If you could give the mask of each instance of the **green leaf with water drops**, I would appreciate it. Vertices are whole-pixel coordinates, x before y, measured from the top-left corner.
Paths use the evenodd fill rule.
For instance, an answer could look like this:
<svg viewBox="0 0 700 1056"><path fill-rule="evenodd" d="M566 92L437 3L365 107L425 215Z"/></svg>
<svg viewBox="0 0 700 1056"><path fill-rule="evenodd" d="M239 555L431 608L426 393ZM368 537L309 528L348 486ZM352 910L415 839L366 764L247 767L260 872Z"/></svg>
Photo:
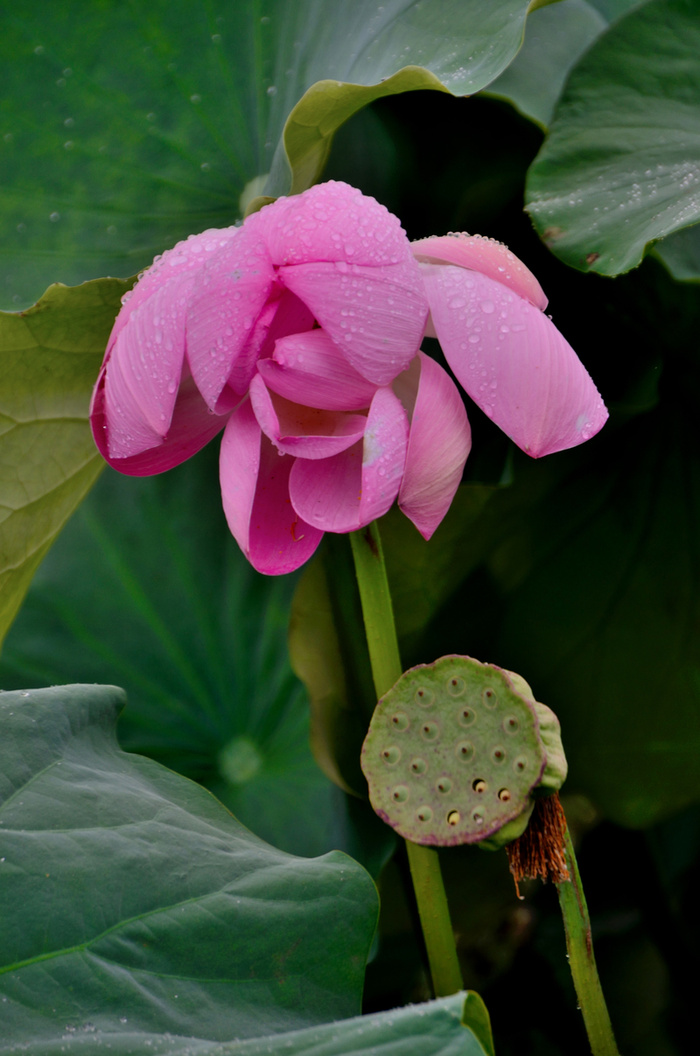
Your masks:
<svg viewBox="0 0 700 1056"><path fill-rule="evenodd" d="M120 300L131 282L104 278L73 288L53 285L33 308L21 313L0 313L0 572L0 642L8 630L36 570L60 529L94 482L104 465L94 446L87 419L91 392Z"/></svg>
<svg viewBox="0 0 700 1056"><path fill-rule="evenodd" d="M568 0L568 2L548 5L531 12L527 22L524 44L514 60L499 77L488 86L487 94L509 101L522 113L546 129L550 121L568 73L593 41L606 29L608 22L587 0Z"/></svg>
<svg viewBox="0 0 700 1056"><path fill-rule="evenodd" d="M520 47L528 0L386 0L382 5L373 0L299 0L293 4L283 0L212 0L205 7L178 0L107 4L85 0L39 8L22 5L4 18L0 54L6 89L0 102L0 223L5 234L0 252L3 299L9 307L31 304L51 280L75 283L102 274L130 275L147 265L156 254L194 231L231 225L240 214L241 193L259 193L288 118L286 161L283 145L277 150L272 194L290 190L290 164L296 190L317 179L333 132L354 110L383 94L432 85L460 95L476 93L504 69Z"/></svg>
<svg viewBox="0 0 700 1056"><path fill-rule="evenodd" d="M638 265L651 243L700 220L700 80L697 76L697 56L700 51L700 22L696 0L650 0L624 15L603 34L575 67L554 116L546 142L531 168L527 188L527 207L542 238L561 259L575 267L612 276Z"/></svg>
<svg viewBox="0 0 700 1056"><path fill-rule="evenodd" d="M175 1044L194 1039L218 1043L301 1029L358 1014L366 959L379 909L376 890L366 871L338 851L310 861L272 849L243 827L207 791L150 760L119 750L114 727L125 693L113 687L78 685L0 694L0 811L3 833L0 866L0 912L5 923L0 980L3 1029L0 1051L58 1051L68 1041L85 1053L101 1049L101 1034L115 1039L121 1051L144 1051L153 1035L172 1035Z"/></svg>

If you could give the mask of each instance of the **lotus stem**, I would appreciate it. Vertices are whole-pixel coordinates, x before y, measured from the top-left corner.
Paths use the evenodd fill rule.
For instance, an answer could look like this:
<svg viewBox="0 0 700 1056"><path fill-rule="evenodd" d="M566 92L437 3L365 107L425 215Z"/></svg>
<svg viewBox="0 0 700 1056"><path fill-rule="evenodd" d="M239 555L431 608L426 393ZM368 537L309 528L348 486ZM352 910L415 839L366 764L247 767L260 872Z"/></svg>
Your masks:
<svg viewBox="0 0 700 1056"><path fill-rule="evenodd" d="M403 674L389 587L378 525L374 523L350 535L376 695L379 700ZM463 983L438 855L435 849L405 840L411 873L435 996L440 997L448 996L462 989Z"/></svg>

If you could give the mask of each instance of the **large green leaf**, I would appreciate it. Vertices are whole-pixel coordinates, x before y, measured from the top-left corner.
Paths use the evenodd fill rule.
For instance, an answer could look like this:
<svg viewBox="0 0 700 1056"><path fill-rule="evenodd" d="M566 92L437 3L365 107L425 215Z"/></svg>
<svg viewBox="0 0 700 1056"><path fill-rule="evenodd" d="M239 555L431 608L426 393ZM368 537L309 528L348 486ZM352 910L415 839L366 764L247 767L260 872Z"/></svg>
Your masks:
<svg viewBox="0 0 700 1056"><path fill-rule="evenodd" d="M478 996L469 994L366 1018L345 1019L358 1010L367 953L378 913L376 889L362 868L337 851L310 861L276 851L248 832L204 790L149 760L120 751L115 740L115 721L125 695L116 687L75 685L0 694L0 817L3 853L0 859L0 914L4 922L0 977L3 1028L0 1051L6 1056L28 1051L45 1056L74 1052L90 1056L106 1049L128 1056L156 1053L249 1056L263 1052L335 1054L400 1052L417 1056L492 1056L488 1017Z"/></svg>
<svg viewBox="0 0 700 1056"><path fill-rule="evenodd" d="M94 446L87 423L89 399L115 315L129 282L113 279L92 281L74 289L53 285L33 308L18 314L0 312L0 642L13 619L35 571L62 526L85 495L104 465Z"/></svg>
<svg viewBox="0 0 700 1056"><path fill-rule="evenodd" d="M573 71L552 122L548 138L531 169L527 190L528 208L543 239L561 259L578 268L613 275L638 265L651 242L700 221L700 10L695 0L650 0L626 14L595 42Z"/></svg>
<svg viewBox="0 0 700 1056"><path fill-rule="evenodd" d="M286 647L286 632L293 577L260 577L246 561L231 536L222 511L214 444L193 460L167 474L151 478L127 478L108 469L56 543L38 573L6 643L0 670L0 683L7 689L87 680L120 684L127 690L130 702L119 724L123 746L148 755L205 784L251 829L274 845L296 853L317 854L339 844L343 804L314 763L308 744L308 709L303 689L290 670Z"/></svg>
<svg viewBox="0 0 700 1056"><path fill-rule="evenodd" d="M376 920L378 898L370 877L346 855L335 852L315 860L299 859L269 847L244 828L205 790L147 759L121 752L115 738L115 717L125 701L123 691L111 687L75 686L1 694L2 858L0 865L0 914L4 922L0 979L4 1047L63 1041L64 1035L93 1029L115 1034L156 1033L221 1041L299 1029L358 1013L365 963Z"/></svg>
<svg viewBox="0 0 700 1056"><path fill-rule="evenodd" d="M100 274L133 274L177 239L210 226L229 226L240 214L240 196L249 182L268 173L286 121L293 110L285 137L296 190L317 177L334 129L359 107L383 94L429 86L469 95L484 87L506 67L520 47L528 0L398 0L345 2L341 0L271 0L263 7L255 0L211 0L204 6L185 0L136 0L116 5L90 0L68 0L66 4L22 8L6 15L0 40L0 59L6 86L0 106L0 222L5 233L2 249L5 304L29 304L55 278L72 284ZM278 195L290 187L288 164L280 147L270 190ZM319 80L325 84L303 96Z"/></svg>
<svg viewBox="0 0 700 1056"><path fill-rule="evenodd" d="M549 123L568 73L591 43L606 29L608 22L587 0L568 0L568 3L557 3L540 8L532 13L528 19L524 44L514 60L499 77L488 86L488 93L513 103L519 111L546 129Z"/></svg>

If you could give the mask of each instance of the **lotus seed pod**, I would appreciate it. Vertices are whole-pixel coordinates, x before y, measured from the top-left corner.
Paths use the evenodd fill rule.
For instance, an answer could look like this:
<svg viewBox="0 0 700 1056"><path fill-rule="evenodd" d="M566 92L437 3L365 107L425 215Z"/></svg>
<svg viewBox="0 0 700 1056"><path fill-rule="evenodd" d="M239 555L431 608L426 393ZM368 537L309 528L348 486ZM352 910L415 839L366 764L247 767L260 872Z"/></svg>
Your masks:
<svg viewBox="0 0 700 1056"><path fill-rule="evenodd" d="M406 672L378 703L363 747L361 764L369 785L370 800L377 814L406 838L417 843L445 846L499 839L505 830L512 841L525 829L533 804L532 795L547 767L547 750L541 733L537 707L525 681L498 668L464 656L446 656L429 665L420 665Z"/></svg>

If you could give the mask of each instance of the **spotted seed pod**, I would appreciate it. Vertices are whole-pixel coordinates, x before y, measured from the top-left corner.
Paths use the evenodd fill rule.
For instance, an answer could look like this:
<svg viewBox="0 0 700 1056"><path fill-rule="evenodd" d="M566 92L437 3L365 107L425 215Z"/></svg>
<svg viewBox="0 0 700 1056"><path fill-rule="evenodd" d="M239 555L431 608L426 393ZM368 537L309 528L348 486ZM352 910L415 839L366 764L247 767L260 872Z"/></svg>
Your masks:
<svg viewBox="0 0 700 1056"><path fill-rule="evenodd" d="M407 671L377 704L363 748L361 762L368 783L371 803L377 814L403 836L416 843L441 846L476 843L495 848L517 838L525 830L538 792L545 795L560 787L567 773L556 715L535 700L527 683L518 675L468 657L446 656L429 665L420 665Z"/></svg>

